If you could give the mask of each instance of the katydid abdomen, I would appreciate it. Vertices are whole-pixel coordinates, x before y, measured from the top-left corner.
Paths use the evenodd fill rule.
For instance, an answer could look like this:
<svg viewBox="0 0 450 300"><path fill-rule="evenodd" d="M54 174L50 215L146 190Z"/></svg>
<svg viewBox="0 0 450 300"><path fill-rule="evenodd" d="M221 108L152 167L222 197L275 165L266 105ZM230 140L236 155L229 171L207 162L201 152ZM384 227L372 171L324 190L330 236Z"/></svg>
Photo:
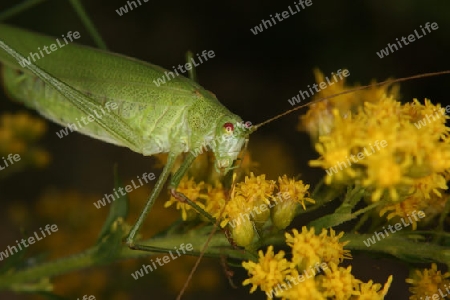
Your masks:
<svg viewBox="0 0 450 300"><path fill-rule="evenodd" d="M210 146L216 155L217 160L216 167L228 168L236 158L249 132L245 130L230 131L229 129L242 128L242 120L223 106L215 96L190 79L180 76L174 78L157 87L153 81L163 76L166 69L128 57L72 43L64 44L68 37L56 39L9 26L0 23L0 39L34 64L56 78L89 97L94 102L88 106L95 121L86 122L87 115L64 96L35 75L26 67L20 67L17 60L4 51L0 51L0 61L4 64L3 73L3 84L9 95L15 99L34 109L47 118L64 126L70 126L82 133L107 142L127 147L136 152L148 155L164 152L178 153L191 151L195 152L206 146ZM115 137L99 123L105 116L113 120L106 124L111 130L121 133L125 123L128 128L127 141ZM54 44L58 45L58 49L47 54L42 48ZM117 109L111 109L111 104L117 105ZM35 54L33 61L31 53Z"/></svg>

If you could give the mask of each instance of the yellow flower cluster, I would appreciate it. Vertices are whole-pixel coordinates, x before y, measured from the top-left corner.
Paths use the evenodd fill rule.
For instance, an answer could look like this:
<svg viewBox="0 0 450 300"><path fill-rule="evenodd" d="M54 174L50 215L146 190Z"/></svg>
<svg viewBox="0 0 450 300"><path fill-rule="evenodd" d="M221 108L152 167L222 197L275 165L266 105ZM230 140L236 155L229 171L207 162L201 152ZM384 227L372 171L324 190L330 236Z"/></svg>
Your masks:
<svg viewBox="0 0 450 300"><path fill-rule="evenodd" d="M416 269L412 275L411 273L411 278L407 278L405 281L413 286L408 289L413 295L409 298L410 300L433 299L444 299L450 297L450 273L440 274L442 272L437 270L437 265L433 262L430 269L425 269L422 271Z"/></svg>
<svg viewBox="0 0 450 300"><path fill-rule="evenodd" d="M391 89L389 85L373 87L362 90L341 95L341 96L321 101L311 105L309 111L304 115L300 116L299 130L307 131L310 135L313 141L317 141L318 136L329 134L334 126L334 117L332 112L335 108L339 111L341 116L345 118L347 115L355 113L362 103L367 102L376 102L385 94L397 97L399 89L395 84ZM314 96L314 100L342 93L354 87L345 87L345 78L323 89ZM319 70L315 68L314 73L317 84L325 81L323 73Z"/></svg>
<svg viewBox="0 0 450 300"><path fill-rule="evenodd" d="M33 117L23 111L15 114L5 113L0 116L0 157L5 157L11 154L17 154L21 157L18 163L10 164L1 173L1 177L4 177L14 172L20 171L29 166L38 167L44 167L50 162L50 155L44 150L36 146L35 143L46 133L46 123L42 119Z"/></svg>
<svg viewBox="0 0 450 300"><path fill-rule="evenodd" d="M441 195L431 194L429 198L423 197L420 192L415 191L412 195L406 197L406 199L401 202L395 203L381 207L379 212L380 216L387 214L387 219L393 223L397 223L401 219L410 220L412 224L412 230L416 230L418 224L422 226L426 225L435 217L441 214L444 209L449 197L448 195ZM423 211L425 215L424 219L418 219L422 221L420 222L415 218L410 217L419 211Z"/></svg>
<svg viewBox="0 0 450 300"><path fill-rule="evenodd" d="M278 178L278 184L272 180L267 180L264 175L256 176L250 172L250 176L246 176L244 182L237 183L230 193L230 200L226 198L227 193L221 184L217 182L213 185L204 182L196 183L192 178L184 177L177 189L213 217L221 219L221 227L230 226L234 241L239 246L247 246L252 243L257 230L265 226L270 219L277 229L284 229L289 225L295 216L295 212L299 205L306 209L305 202L314 203L314 200L308 197L309 185L305 185L301 180L288 179L286 175ZM172 197L166 202L165 208L175 204L177 209L181 210L183 220L192 220L195 210L189 205Z"/></svg>
<svg viewBox="0 0 450 300"><path fill-rule="evenodd" d="M444 126L447 118L441 105L433 105L427 98L424 105L415 99L413 103L402 104L393 98L384 95L375 99L365 100L355 113L350 112L344 113L335 107L327 111L332 117L331 125L326 134L319 135L316 150L320 153L320 158L309 162L311 166L324 168L327 173L325 180L327 184L336 183L343 184L356 183L365 187L372 192L372 201L377 201L384 197L394 201L402 200L407 196L415 192L429 199L431 192L440 195L439 190L447 189L446 178L450 165L450 146L448 136L449 127Z"/></svg>
<svg viewBox="0 0 450 300"><path fill-rule="evenodd" d="M327 230L323 229L320 235L316 236L314 226L308 230L304 225L300 234L296 229L293 229L293 234L286 233L286 244L292 248L292 262L297 265L300 269L304 269L308 266L321 262L338 264L342 262L344 258L349 259L351 258L350 251L342 249L348 242L339 243L339 239L345 234L342 232L337 236L335 236L335 231L331 228L329 237Z"/></svg>
<svg viewBox="0 0 450 300"><path fill-rule="evenodd" d="M381 291L381 284L375 284L371 281L364 283L354 277L351 273L351 267L344 268L337 266L345 259L351 258L348 250L344 250L345 242L340 243L339 239L343 236L343 232L336 236L334 230L330 228L329 237L327 230L323 229L321 235L315 235L315 228L308 229L304 226L301 233L294 229L292 234L286 232L286 244L292 248L292 261L286 260L284 250L274 254L273 246L269 246L265 255L260 249L258 262L249 261L242 264L247 271L250 277L244 281L243 285L253 284L250 293L255 291L258 287L267 294L268 299L275 297L283 299L308 300L312 299L323 300L330 298L340 300L351 299L383 300L392 281L392 275Z"/></svg>

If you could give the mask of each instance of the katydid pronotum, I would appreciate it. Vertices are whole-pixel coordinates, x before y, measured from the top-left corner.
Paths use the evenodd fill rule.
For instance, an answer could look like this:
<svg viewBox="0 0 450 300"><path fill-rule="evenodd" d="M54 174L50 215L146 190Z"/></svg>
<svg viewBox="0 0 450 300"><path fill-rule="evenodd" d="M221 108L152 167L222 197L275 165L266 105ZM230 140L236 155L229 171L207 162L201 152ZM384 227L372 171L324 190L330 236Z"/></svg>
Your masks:
<svg viewBox="0 0 450 300"><path fill-rule="evenodd" d="M93 128L85 127L92 136L111 142L124 145L135 151L148 155L169 149L173 153L169 157L168 163L152 193L150 199L137 223L132 230L127 243L138 249L145 250L145 246L133 244L133 239L145 217L146 213L162 188L163 183L167 180L171 169L171 165L176 155L186 150L193 150L194 146L192 144L182 143L175 143L180 141L180 135L173 139L174 143L169 146L159 148L146 151L141 149L136 145L136 141L142 139L133 127L129 129L130 125L117 119L107 119L112 116L106 116L103 120L104 124L92 124ZM57 111L52 114L50 106L43 107L40 112L47 115L47 117L57 121L59 117L65 119L59 123L71 122L71 118L76 118L98 107L92 101L98 100L96 93L101 93L102 89L98 86L98 82L91 81L93 88L86 88L90 93L84 93L83 88L74 81L64 81L66 71L72 67L63 61L57 64L58 56L62 56L66 55L72 59L69 53L65 55L62 48L48 57L38 61L34 64L50 74L46 79L53 80L57 84L64 82L69 86L61 86L61 91L67 98L69 94L75 94L70 105L76 105L75 102L78 101L83 104L77 106L80 111L74 115L70 115L65 116L65 108L60 106L61 111ZM212 118L210 122L217 125L217 130L224 134L229 134L227 123L234 123L233 127L238 128L242 120L238 117L230 112L219 104L214 101L215 97L209 94L194 82L180 77L176 80L174 80L167 86L174 86L181 89L180 94L173 90L163 94L170 97L172 109L181 114L173 117L173 121L177 118L182 118L181 113L184 112L184 108L192 106L200 96L196 91L200 91L200 94L210 99L211 110L219 110L230 118L228 119L219 121L212 115L205 113L201 117L197 117L195 123L207 121L207 118ZM31 45L30 48L21 48L21 45L14 45L13 39L31 41L31 36L24 37L28 34L22 31L14 32L12 28L0 27L0 34L5 32L7 37L0 36L0 39L5 41L5 51L7 45L11 46L9 53L10 55L14 54L14 50L26 56L31 51L36 51L39 46L46 45L54 42L54 39L48 40L41 39L32 34L37 39L36 43ZM223 161L218 148L215 152L220 154L217 161L218 166L229 168L236 157L250 131L243 128L242 134L234 140L234 148L228 145L225 146L226 150L226 154ZM150 78L146 79L150 88L156 89L152 83L153 78L161 76L163 71L157 67L143 63L137 62L133 68L139 69L138 65L144 65L157 73L151 74L147 74ZM172 181L171 185L174 189L182 176L189 166L194 157L190 156L177 174L172 177ZM198 143L202 142L206 143L211 142L216 135L215 132L200 132L200 126L194 134L199 138ZM86 62L87 56L80 54L79 61L73 61L73 66L91 68L97 71L96 67L91 65L92 61ZM7 55L2 50L0 57L3 63L17 67L17 61ZM121 97L121 93L130 94L136 93L119 86L120 91L112 91ZM120 64L118 56L111 56L111 64L115 63ZM94 74L101 82L102 76L106 77L111 74L102 72L98 77ZM162 104L168 106L167 100L154 96L162 101ZM162 121L167 130L173 126ZM52 92L54 97L61 97L56 92ZM61 64L66 64L67 69L61 68ZM131 80L125 77L117 79L120 80ZM210 126L203 126L203 128L210 130ZM31 82L35 77L35 75L31 75ZM153 119L152 121L151 126L156 125ZM40 76L45 77L45 73L40 73ZM128 108L130 111L134 109L139 110L138 108ZM108 60L106 54L102 59ZM34 69L35 72L42 72L38 69ZM73 48L69 45L65 50ZM162 138L169 140L166 135ZM53 69L52 62L56 62ZM299 109L303 106L299 106L294 109ZM123 105L124 107L126 101L133 101L127 99ZM9 74L14 77L14 72ZM226 139L229 142L234 139ZM44 91L48 93L51 89ZM87 84L84 81L81 85ZM254 126L253 130L259 127ZM189 130L194 130L190 126ZM168 130L166 132L162 134L168 134ZM154 136L149 136L149 138L154 138ZM215 145L220 145L218 141ZM101 53L93 51L92 53ZM24 74L18 74L22 77ZM74 52L80 53L78 50ZM132 78L131 82L135 82ZM150 99L149 101L157 101ZM90 91L95 89L95 92Z"/></svg>

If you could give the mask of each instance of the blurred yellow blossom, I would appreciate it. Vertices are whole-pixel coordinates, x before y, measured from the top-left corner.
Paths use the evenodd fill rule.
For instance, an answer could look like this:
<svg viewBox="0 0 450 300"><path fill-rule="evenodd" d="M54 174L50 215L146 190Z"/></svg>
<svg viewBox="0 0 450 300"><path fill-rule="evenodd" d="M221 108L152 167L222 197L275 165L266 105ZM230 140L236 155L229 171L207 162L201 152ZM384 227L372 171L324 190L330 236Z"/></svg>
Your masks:
<svg viewBox="0 0 450 300"><path fill-rule="evenodd" d="M323 168L327 171L326 183L348 183L355 182L360 184L372 192L372 201L377 201L388 193L389 197L393 202L401 200L415 189L420 189L427 198L430 193L438 193L438 189L446 189L444 175L450 167L450 146L441 138L448 135L448 129L445 125L446 116L436 119L428 124L423 119L425 114L434 110L442 110L440 105L433 105L426 99L424 106L414 99L414 105L410 104L403 105L394 99L383 96L375 102L365 102L354 115L350 114L344 119L337 110L332 111L335 117L333 126L328 134L319 136L316 149L321 155L319 159L310 161L310 165Z"/></svg>
<svg viewBox="0 0 450 300"><path fill-rule="evenodd" d="M444 274L437 270L437 265L432 262L431 269L415 270L405 281L413 286L408 289L413 295L408 299L413 300L420 300L424 299L428 297L427 299L431 298L436 293L440 299L440 292L449 295L450 293L450 275L449 271Z"/></svg>
<svg viewBox="0 0 450 300"><path fill-rule="evenodd" d="M299 130L307 131L310 135L313 141L316 141L319 136L328 134L334 126L336 116L331 112L336 109L341 117L345 119L355 112L365 102L376 102L382 96L386 94L396 97L400 88L396 85L390 86L385 84L384 86L372 87L362 90L346 94L312 104L305 115L300 116ZM349 87L345 86L345 78L331 85L314 95L314 100L330 96L344 92L355 87ZM317 83L324 82L324 75L319 69L315 69L314 74Z"/></svg>
<svg viewBox="0 0 450 300"><path fill-rule="evenodd" d="M20 112L15 114L3 113L0 117L0 157L6 157L11 154L20 156L20 161L8 165L0 174L2 178L6 177L13 173L20 171L28 167L37 167L41 168L47 166L50 161L50 156L48 152L36 145L39 139L41 139L45 133L47 129L45 121L39 118L31 116L28 112ZM3 168L5 166L2 161Z"/></svg>

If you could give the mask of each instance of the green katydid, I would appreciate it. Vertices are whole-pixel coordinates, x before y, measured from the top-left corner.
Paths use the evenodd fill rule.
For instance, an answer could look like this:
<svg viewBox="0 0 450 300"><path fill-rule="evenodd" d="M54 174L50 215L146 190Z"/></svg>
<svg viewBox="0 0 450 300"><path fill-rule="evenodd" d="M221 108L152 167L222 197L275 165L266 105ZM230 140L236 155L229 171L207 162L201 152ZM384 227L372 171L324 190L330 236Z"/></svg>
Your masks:
<svg viewBox="0 0 450 300"><path fill-rule="evenodd" d="M197 150L209 146L216 155L216 167L227 172L232 166L245 142L252 131L274 119L310 104L302 105L285 113L249 129L243 125L242 119L228 110L209 92L193 81L180 76L159 87L154 87L153 80L163 75L164 69L141 61L87 47L70 44L37 61L26 68L21 68L18 63L22 61L29 52L36 52L39 47L55 43L55 39L5 25L0 25L0 45L3 49L0 53L0 60L5 66L3 72L5 87L10 94L54 122L65 125L103 108L110 101L118 103L117 113L108 114L81 128L80 132L98 139L118 145L127 147L136 152L148 155L163 152L169 152L168 161L155 186L145 207L127 239L127 244L134 249L149 250L154 249L148 246L135 244L135 237L147 214L168 179L176 157L185 152L191 152L183 164L171 179L170 186L173 192L195 157ZM422 75L380 83L378 85L402 81L409 79L435 75L438 73ZM115 69L114 78L111 78L110 68ZM367 87L362 87L344 92L348 93ZM115 83L126 83L123 87Z"/></svg>
<svg viewBox="0 0 450 300"><path fill-rule="evenodd" d="M216 168L227 171L231 168L251 130L242 122L241 118L231 113L210 93L194 82L184 77L178 77L159 87L152 84L152 80L161 76L165 70L153 65L117 55L78 45L65 46L47 57L43 57L26 68L20 68L17 63L26 58L18 52L26 53L39 48L42 44L47 45L54 43L53 39L2 24L0 30L2 36L0 60L6 65L3 70L5 88L10 95L38 111L47 118L64 126L70 123L75 123L84 116L107 108L108 101L114 101L118 106L117 111L106 114L85 126L80 127L80 132L100 140L127 147L136 152L148 155L165 152L169 153L168 161L158 181L140 218L131 231L127 242L130 247L142 249L140 245L134 245L134 238L145 216L158 196L171 171L176 158L182 153L190 152L180 169L172 178L170 186L174 190L196 156L192 155L209 145L216 156ZM111 79L105 67L113 65L117 72L113 81L130 82L130 88L111 88ZM77 72L66 73L67 69L57 67L61 61L67 61L66 67ZM79 68L81 64L88 68ZM69 62L65 57L71 57Z"/></svg>

